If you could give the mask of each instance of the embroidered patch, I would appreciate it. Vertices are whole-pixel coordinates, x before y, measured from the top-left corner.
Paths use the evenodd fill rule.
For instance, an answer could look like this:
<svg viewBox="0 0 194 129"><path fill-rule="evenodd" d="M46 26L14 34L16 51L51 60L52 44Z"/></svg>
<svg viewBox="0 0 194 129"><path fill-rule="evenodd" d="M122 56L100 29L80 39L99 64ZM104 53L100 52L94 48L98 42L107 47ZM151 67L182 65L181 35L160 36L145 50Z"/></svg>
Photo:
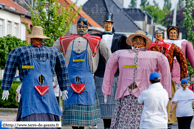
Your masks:
<svg viewBox="0 0 194 129"><path fill-rule="evenodd" d="M42 96L46 94L49 90L49 86L35 86L35 88L40 95Z"/></svg>
<svg viewBox="0 0 194 129"><path fill-rule="evenodd" d="M137 68L137 65L123 65L123 68Z"/></svg>
<svg viewBox="0 0 194 129"><path fill-rule="evenodd" d="M22 69L34 69L34 66L32 65L22 65Z"/></svg>
<svg viewBox="0 0 194 129"><path fill-rule="evenodd" d="M73 59L73 62L84 62L86 60L84 59Z"/></svg>
<svg viewBox="0 0 194 129"><path fill-rule="evenodd" d="M74 90L73 91L79 94L85 89L85 83L81 84L74 84L72 82L70 87Z"/></svg>

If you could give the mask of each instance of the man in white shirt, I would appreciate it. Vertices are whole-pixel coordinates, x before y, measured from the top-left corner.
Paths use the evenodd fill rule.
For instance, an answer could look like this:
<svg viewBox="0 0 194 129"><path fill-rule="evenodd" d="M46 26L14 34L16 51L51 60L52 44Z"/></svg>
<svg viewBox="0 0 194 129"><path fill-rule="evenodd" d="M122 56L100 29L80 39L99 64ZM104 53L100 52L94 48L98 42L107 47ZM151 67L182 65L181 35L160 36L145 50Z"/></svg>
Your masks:
<svg viewBox="0 0 194 129"><path fill-rule="evenodd" d="M166 90L163 87L160 82L160 75L156 72L152 72L149 77L151 84L148 89L143 91L141 95L138 97L138 101L140 104L144 104L143 110L140 123L140 128L143 129L151 129L149 128L156 129L160 129L167 128L168 118L167 114L166 107L168 103L168 94Z"/></svg>

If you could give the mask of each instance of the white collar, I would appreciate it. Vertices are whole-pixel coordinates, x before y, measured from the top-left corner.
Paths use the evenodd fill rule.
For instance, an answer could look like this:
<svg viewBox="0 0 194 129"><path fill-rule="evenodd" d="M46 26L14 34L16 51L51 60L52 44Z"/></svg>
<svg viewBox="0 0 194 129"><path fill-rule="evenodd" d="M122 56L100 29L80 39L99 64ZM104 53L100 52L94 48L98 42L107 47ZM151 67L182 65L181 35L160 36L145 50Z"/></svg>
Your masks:
<svg viewBox="0 0 194 129"><path fill-rule="evenodd" d="M163 89L163 87L161 83L159 82L157 83L151 84L148 89Z"/></svg>

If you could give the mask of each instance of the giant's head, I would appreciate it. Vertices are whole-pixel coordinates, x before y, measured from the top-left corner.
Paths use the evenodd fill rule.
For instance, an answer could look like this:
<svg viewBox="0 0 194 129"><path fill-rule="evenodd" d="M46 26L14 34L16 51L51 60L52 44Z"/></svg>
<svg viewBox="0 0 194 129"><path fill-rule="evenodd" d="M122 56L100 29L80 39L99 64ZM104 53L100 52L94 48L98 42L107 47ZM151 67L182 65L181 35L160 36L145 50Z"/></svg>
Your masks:
<svg viewBox="0 0 194 129"><path fill-rule="evenodd" d="M135 48L149 48L150 47L152 43L151 39L149 39L146 35L144 31L138 30L134 33L136 34L132 34L127 38L126 43L131 46Z"/></svg>
<svg viewBox="0 0 194 129"><path fill-rule="evenodd" d="M111 13L106 13L104 16L103 26L105 30L105 31L110 32L108 31L112 31L113 25L113 14Z"/></svg>
<svg viewBox="0 0 194 129"><path fill-rule="evenodd" d="M80 17L77 22L77 32L79 35L83 35L87 33L88 31L88 22L86 18L84 17Z"/></svg>
<svg viewBox="0 0 194 129"><path fill-rule="evenodd" d="M167 33L168 39L175 40L177 40L179 36L179 27L175 26L171 26L169 27L168 28Z"/></svg>
<svg viewBox="0 0 194 129"><path fill-rule="evenodd" d="M163 40L164 38L164 32L160 30L156 30L154 33L154 38L157 40L155 41L159 41L158 42Z"/></svg>

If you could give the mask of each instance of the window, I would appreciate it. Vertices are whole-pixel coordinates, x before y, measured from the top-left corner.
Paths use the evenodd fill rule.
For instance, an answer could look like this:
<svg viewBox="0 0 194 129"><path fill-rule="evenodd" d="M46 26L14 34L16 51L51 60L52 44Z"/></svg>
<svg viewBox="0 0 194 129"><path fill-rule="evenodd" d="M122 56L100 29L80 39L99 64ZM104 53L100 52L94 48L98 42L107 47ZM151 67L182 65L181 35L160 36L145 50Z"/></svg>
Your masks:
<svg viewBox="0 0 194 129"><path fill-rule="evenodd" d="M18 37L18 24L16 22L14 25L14 36Z"/></svg>
<svg viewBox="0 0 194 129"><path fill-rule="evenodd" d="M7 23L7 35L10 34L11 34L11 22L9 20Z"/></svg>
<svg viewBox="0 0 194 129"><path fill-rule="evenodd" d="M21 40L26 40L26 28L23 22L21 25Z"/></svg>
<svg viewBox="0 0 194 129"><path fill-rule="evenodd" d="M3 37L3 21L4 20L0 19L0 37Z"/></svg>

